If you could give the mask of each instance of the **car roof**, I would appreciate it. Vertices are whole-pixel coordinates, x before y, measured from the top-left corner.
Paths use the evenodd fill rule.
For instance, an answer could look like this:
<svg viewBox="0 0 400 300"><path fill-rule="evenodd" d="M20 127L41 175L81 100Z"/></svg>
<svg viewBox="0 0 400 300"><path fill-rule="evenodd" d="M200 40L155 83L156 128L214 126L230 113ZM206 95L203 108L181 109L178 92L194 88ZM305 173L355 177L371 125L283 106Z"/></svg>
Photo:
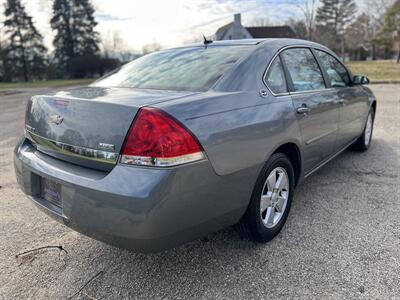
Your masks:
<svg viewBox="0 0 400 300"><path fill-rule="evenodd" d="M246 45L257 45L266 41L270 41L275 39L269 38L271 39L258 38L254 39L245 39L227 40L223 40L213 41L206 46L227 46ZM202 42L198 42L194 43L183 45L176 48L195 47L204 47L204 43Z"/></svg>
<svg viewBox="0 0 400 300"><path fill-rule="evenodd" d="M210 44L208 45L227 45L225 46L232 45L255 45L259 44L268 40L274 40L272 39L265 39L260 38L256 39L244 39L230 40L226 40L214 41ZM204 44L200 42L201 43L197 43L197 45L204 45Z"/></svg>
<svg viewBox="0 0 400 300"><path fill-rule="evenodd" d="M224 46L232 46L247 45L251 45L263 47L263 46L280 45L281 47L286 46L291 46L296 45L312 47L318 47L327 48L319 44L306 40L299 39L281 38L259 38L257 39L246 39L230 40L212 41L212 43L208 44L207 47ZM183 45L179 47L174 47L177 48L203 47L204 47L204 43L200 42L191 44ZM165 49L168 50L170 49Z"/></svg>

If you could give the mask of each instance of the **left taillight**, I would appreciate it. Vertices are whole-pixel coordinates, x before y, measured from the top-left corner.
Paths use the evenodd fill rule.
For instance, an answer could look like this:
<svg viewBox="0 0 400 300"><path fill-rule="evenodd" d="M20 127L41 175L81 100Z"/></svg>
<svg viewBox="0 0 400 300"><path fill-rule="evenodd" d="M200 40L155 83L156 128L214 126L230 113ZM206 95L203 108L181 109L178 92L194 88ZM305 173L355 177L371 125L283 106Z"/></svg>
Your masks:
<svg viewBox="0 0 400 300"><path fill-rule="evenodd" d="M174 166L200 160L205 158L202 147L197 139L185 126L168 114L161 110L154 108L147 107L139 110L138 114L135 119L125 140L121 155L120 162L126 164L162 167Z"/></svg>

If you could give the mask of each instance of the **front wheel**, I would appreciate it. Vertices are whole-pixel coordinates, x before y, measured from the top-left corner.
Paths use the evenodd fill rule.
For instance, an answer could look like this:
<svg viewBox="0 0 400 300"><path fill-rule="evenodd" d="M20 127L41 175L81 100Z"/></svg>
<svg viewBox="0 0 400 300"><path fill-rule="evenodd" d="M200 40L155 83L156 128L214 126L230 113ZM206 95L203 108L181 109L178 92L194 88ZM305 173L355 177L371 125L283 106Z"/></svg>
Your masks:
<svg viewBox="0 0 400 300"><path fill-rule="evenodd" d="M287 219L293 197L294 187L294 173L292 165L288 157L280 152L271 156L263 168L257 180L248 209L238 226L239 231L247 237L259 242L266 242L272 239L279 233Z"/></svg>
<svg viewBox="0 0 400 300"><path fill-rule="evenodd" d="M371 108L367 118L366 124L364 130L362 134L357 140L354 144L352 148L355 150L363 152L368 150L371 144L372 138L373 129L374 121L375 114L373 109Z"/></svg>

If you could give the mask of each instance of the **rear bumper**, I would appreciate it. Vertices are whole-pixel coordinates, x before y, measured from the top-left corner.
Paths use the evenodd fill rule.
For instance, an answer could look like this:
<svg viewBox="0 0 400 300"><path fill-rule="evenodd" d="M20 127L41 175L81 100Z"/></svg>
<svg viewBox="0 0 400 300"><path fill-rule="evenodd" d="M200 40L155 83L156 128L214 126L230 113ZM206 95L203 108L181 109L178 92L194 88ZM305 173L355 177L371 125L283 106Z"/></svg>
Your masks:
<svg viewBox="0 0 400 300"><path fill-rule="evenodd" d="M57 160L39 152L26 139L22 139L15 149L14 162L17 180L24 193L40 208L53 218L79 232L110 244L140 252L154 252L169 248L230 225L238 221L245 211L251 194L252 184L250 184L249 174L232 174L229 178L216 175L208 160L174 168L162 169L154 169L120 165L116 165L111 172L97 171ZM40 180L41 176L62 184L62 209L55 206L40 196Z"/></svg>

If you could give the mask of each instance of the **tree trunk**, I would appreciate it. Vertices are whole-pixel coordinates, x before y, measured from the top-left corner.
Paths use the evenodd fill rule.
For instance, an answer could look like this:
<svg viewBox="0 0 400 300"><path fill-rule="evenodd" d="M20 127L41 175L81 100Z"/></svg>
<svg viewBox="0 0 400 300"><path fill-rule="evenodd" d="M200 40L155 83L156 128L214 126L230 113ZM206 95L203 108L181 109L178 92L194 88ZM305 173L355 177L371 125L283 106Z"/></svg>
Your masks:
<svg viewBox="0 0 400 300"><path fill-rule="evenodd" d="M374 43L372 46L372 60L376 60L376 47Z"/></svg>
<svg viewBox="0 0 400 300"><path fill-rule="evenodd" d="M23 73L25 82L28 82L29 81L28 74L27 66L26 62L25 53L23 55Z"/></svg>
<svg viewBox="0 0 400 300"><path fill-rule="evenodd" d="M26 59L25 50L25 45L24 40L20 31L18 29L18 37L19 35L22 51L23 67L23 71L24 81L27 82L28 82L29 78L28 77L28 71Z"/></svg>
<svg viewBox="0 0 400 300"><path fill-rule="evenodd" d="M344 41L344 37L342 37L341 42L341 56L343 61L345 61L345 48Z"/></svg>
<svg viewBox="0 0 400 300"><path fill-rule="evenodd" d="M400 62L400 43L399 46L397 60L397 64L399 64Z"/></svg>

